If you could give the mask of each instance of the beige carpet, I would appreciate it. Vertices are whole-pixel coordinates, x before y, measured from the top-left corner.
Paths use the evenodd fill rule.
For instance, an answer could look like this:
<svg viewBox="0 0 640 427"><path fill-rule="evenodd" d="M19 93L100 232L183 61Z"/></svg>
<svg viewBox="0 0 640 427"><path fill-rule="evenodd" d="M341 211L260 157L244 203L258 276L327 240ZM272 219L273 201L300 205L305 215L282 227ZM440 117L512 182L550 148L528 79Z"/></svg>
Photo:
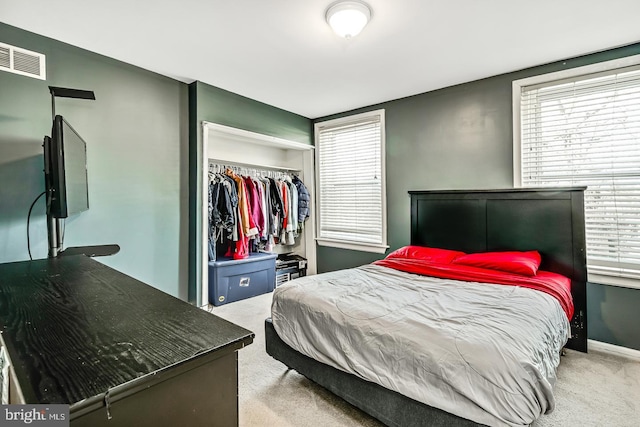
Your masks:
<svg viewBox="0 0 640 427"><path fill-rule="evenodd" d="M239 403L241 427L280 427L381 426L382 424L295 372L266 354L264 347L264 319L270 315L271 294L266 294L211 309L214 314L253 331L256 335L254 343L239 351ZM557 404L555 411L542 417L534 423L534 427L561 426L585 426L640 427L640 363L604 354L593 352L586 354L567 350L567 355L563 357L558 372L558 381L555 389Z"/></svg>

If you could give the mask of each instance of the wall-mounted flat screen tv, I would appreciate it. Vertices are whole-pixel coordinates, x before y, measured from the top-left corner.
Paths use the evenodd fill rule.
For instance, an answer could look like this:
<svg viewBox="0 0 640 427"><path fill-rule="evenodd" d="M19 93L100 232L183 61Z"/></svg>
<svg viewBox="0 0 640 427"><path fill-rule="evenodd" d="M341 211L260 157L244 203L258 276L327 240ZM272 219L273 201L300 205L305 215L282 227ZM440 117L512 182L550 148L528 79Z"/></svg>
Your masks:
<svg viewBox="0 0 640 427"><path fill-rule="evenodd" d="M55 218L65 218L89 209L88 191L86 143L67 121L61 115L56 115L54 119L51 138L45 138L45 177L48 202L48 213Z"/></svg>

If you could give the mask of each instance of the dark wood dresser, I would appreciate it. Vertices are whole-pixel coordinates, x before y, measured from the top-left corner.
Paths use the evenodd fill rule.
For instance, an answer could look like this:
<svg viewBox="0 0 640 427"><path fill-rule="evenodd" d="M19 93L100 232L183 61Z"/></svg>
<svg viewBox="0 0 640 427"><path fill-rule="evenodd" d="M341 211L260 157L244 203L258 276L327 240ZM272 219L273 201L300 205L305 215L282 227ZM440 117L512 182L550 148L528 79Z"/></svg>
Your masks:
<svg viewBox="0 0 640 427"><path fill-rule="evenodd" d="M71 426L238 426L237 351L254 341L252 332L204 311L82 255L0 265L0 328L2 341L10 360L10 403L69 404Z"/></svg>

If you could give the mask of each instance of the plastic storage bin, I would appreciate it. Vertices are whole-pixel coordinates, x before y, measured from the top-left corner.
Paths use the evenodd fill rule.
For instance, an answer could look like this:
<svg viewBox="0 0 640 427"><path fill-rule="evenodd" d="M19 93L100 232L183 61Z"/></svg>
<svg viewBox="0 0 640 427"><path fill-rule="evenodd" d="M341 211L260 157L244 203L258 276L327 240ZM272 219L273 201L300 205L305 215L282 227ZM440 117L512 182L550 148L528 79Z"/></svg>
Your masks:
<svg viewBox="0 0 640 427"><path fill-rule="evenodd" d="M276 254L260 253L251 253L247 259L237 260L229 258L223 258L209 262L209 302L215 306L251 297L265 293L272 292L275 286L275 266Z"/></svg>

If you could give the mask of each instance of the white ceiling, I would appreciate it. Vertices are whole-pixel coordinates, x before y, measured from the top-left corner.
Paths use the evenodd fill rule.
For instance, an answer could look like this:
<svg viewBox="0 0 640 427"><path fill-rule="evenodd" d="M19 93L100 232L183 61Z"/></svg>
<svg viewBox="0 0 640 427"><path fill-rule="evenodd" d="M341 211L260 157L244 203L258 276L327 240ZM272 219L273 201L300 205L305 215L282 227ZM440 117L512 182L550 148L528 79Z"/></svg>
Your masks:
<svg viewBox="0 0 640 427"><path fill-rule="evenodd" d="M640 0L366 0L373 10L372 20L360 35L350 40L341 39L333 34L323 18L331 0L112 0L99 2L84 0L0 0L0 21L138 66L186 82L198 80L310 118L314 118L542 64L640 41Z"/></svg>

